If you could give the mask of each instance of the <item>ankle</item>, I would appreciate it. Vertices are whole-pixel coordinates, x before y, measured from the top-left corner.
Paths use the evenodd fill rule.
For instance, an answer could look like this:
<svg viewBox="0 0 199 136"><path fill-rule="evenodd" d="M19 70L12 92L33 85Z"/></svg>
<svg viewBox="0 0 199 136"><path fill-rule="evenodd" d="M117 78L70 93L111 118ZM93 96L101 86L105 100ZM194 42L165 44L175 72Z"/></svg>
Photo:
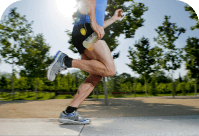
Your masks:
<svg viewBox="0 0 199 136"><path fill-rule="evenodd" d="M76 64L77 59L73 59L72 62L72 67L75 68L76 68L76 66L77 62Z"/></svg>
<svg viewBox="0 0 199 136"><path fill-rule="evenodd" d="M71 113L78 109L77 107L68 106L65 111L68 113Z"/></svg>
<svg viewBox="0 0 199 136"><path fill-rule="evenodd" d="M67 68L71 68L72 66L72 64L73 58L71 58L67 56L65 56L63 60L66 67L67 65Z"/></svg>

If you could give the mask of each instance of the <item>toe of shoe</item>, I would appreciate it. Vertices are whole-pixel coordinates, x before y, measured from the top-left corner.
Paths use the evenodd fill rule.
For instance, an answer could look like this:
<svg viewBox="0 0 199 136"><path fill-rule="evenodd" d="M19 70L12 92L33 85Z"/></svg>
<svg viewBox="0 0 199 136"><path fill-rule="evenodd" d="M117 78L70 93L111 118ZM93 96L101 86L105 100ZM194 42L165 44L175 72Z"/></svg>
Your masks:
<svg viewBox="0 0 199 136"><path fill-rule="evenodd" d="M89 124L91 121L90 119L86 119L85 123Z"/></svg>

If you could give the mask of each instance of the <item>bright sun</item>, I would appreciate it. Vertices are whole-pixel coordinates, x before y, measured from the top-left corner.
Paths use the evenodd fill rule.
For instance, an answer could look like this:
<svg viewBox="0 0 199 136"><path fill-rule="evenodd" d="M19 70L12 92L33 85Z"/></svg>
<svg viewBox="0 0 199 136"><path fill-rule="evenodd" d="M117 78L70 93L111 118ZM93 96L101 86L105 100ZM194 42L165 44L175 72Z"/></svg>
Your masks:
<svg viewBox="0 0 199 136"><path fill-rule="evenodd" d="M54 5L58 7L57 8L61 14L65 17L72 18L73 13L77 10L76 4L77 6L76 0L55 0L56 5Z"/></svg>

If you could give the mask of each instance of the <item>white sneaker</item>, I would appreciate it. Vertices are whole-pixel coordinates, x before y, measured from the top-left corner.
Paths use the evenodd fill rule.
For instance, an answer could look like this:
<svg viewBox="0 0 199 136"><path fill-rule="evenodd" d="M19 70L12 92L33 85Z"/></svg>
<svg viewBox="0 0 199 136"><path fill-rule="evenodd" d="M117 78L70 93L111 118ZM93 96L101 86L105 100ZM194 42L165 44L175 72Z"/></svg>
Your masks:
<svg viewBox="0 0 199 136"><path fill-rule="evenodd" d="M60 51L58 51L54 58L54 62L52 63L51 64L48 68L47 73L47 79L52 82L53 81L55 80L56 75L62 71L67 69L67 68L64 64L63 58L66 56L68 56Z"/></svg>
<svg viewBox="0 0 199 136"><path fill-rule="evenodd" d="M85 119L79 115L78 111L75 110L74 112L70 113L66 113L66 111L64 111L60 114L59 121L61 123L71 123L74 124L72 123L83 124L88 124L92 121L89 119Z"/></svg>

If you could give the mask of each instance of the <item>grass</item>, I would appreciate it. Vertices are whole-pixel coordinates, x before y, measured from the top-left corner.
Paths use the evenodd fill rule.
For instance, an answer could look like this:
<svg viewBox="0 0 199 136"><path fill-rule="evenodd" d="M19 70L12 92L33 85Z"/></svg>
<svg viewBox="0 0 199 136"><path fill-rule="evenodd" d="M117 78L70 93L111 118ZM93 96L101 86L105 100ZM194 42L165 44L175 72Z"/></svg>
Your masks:
<svg viewBox="0 0 199 136"><path fill-rule="evenodd" d="M37 100L41 100L58 99L73 99L73 96L71 95L59 95L55 97L55 93L53 91L52 93L48 92L38 92L37 95ZM35 100L35 92L15 92L14 99L17 100ZM11 101L12 99L12 93L8 93L4 92L2 93L0 93L0 98L4 98L2 99L0 99L0 101ZM108 97L109 98L135 98L135 94L128 95L124 94L114 95L109 94ZM149 98L150 97L167 96L173 96L172 94L158 94L157 96L153 96L149 94L147 94ZM136 97L146 97L145 94L136 94ZM106 97L103 95L98 95L98 99L103 99ZM186 96L195 96L195 94L193 93L187 93ZM92 95L88 97L88 99L92 99L93 97L93 95ZM177 94L175 96L184 96L181 94ZM94 99L97 99L97 97L95 94Z"/></svg>

